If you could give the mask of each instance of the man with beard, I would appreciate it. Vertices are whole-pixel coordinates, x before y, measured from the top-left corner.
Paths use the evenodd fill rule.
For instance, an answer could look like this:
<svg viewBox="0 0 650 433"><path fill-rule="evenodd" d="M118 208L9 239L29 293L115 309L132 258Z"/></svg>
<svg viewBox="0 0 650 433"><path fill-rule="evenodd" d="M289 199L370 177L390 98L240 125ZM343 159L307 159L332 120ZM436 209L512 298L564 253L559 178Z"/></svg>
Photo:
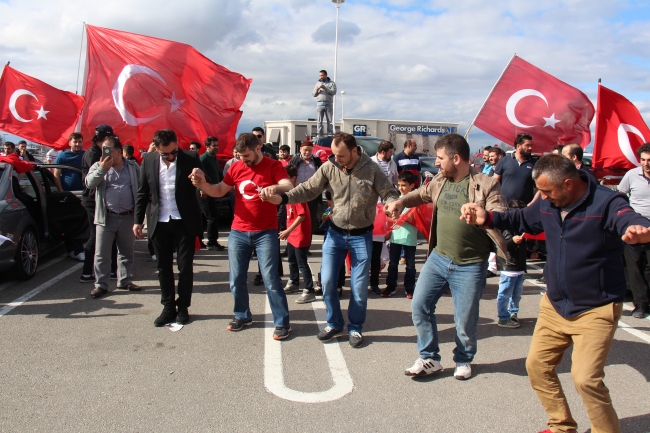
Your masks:
<svg viewBox="0 0 650 433"><path fill-rule="evenodd" d="M229 324L227 329L234 332L239 331L253 322L249 304L249 295L246 278L253 250L257 251L259 265L275 324L274 340L285 340L291 332L287 300L278 272L279 250L277 218L269 217L276 214L276 205L261 200L259 194L264 187L275 186L279 192L286 192L293 187L285 169L278 160L266 157L262 153L262 144L253 133L242 133L237 140L236 149L240 156L240 160L233 163L227 172L222 182L216 185L207 183L203 171L196 168L191 174L192 183L206 194L213 197L222 197L231 190L235 190L235 212L228 243L228 252L230 275L230 288L234 298L234 318Z"/></svg>
<svg viewBox="0 0 650 433"><path fill-rule="evenodd" d="M515 151L511 156L506 156L500 159L494 171L494 178L501 182L502 193L506 202L513 200L520 200L528 204L532 201L535 195L535 184L532 178L532 170L538 158L532 155L532 137L528 134L522 133L517 135L514 143Z"/></svg>
<svg viewBox="0 0 650 433"><path fill-rule="evenodd" d="M404 370L407 376L422 376L432 374L442 370L435 311L437 302L447 289L451 289L454 305L454 319L456 326L456 347L453 352L456 365L454 376L460 380L468 379L472 376L471 365L477 350L477 324L479 316L479 302L485 286L489 252L493 249L493 242L506 251L506 242L498 231L481 229L475 226L471 226L460 220L461 207L468 203L477 203L489 210L505 211L499 183L492 178L475 170L470 164L470 150L467 141L459 134L449 134L437 140L435 147L439 172L426 186L402 196L399 200L388 204L384 209L390 217L397 219L405 207L412 208L425 203L433 203L433 212L429 243L429 255L421 271L415 287L412 305L412 319L416 328L419 357L411 368Z"/></svg>

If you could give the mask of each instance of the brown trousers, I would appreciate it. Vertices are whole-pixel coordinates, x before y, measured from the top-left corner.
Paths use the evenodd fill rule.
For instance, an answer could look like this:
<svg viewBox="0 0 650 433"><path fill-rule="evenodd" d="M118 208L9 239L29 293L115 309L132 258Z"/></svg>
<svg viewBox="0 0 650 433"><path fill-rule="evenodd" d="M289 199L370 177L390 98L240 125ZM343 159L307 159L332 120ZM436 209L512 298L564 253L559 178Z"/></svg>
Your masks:
<svg viewBox="0 0 650 433"><path fill-rule="evenodd" d="M592 433L621 433L618 417L613 407L608 389L603 382L604 368L622 310L622 303L611 303L588 311L574 318L566 319L557 313L545 294L540 301L540 310L526 363L527 370L531 384L549 417L548 426L553 433L576 432L577 425L572 416L556 371L557 366L561 361L564 353L573 343L571 374L576 388L581 397L592 425Z"/></svg>

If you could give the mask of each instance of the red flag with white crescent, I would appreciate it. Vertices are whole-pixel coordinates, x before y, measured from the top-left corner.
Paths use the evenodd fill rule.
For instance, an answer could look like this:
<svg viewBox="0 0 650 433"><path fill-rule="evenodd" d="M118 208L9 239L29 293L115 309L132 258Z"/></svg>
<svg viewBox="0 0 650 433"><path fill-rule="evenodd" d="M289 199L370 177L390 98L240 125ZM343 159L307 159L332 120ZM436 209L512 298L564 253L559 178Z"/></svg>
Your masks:
<svg viewBox="0 0 650 433"><path fill-rule="evenodd" d="M401 227L404 223L408 223L412 225L425 236L426 239L429 240L431 226L433 214L433 203L428 203L412 208L410 208L399 217L395 223L394 227Z"/></svg>
<svg viewBox="0 0 650 433"><path fill-rule="evenodd" d="M640 165L635 151L643 144L650 141L650 131L638 109L635 105L623 96L599 84L596 120L596 130L592 162L592 166L597 167L630 169Z"/></svg>
<svg viewBox="0 0 650 433"><path fill-rule="evenodd" d="M518 133L527 133L533 137L533 152L538 153L551 152L555 145L576 143L585 148L591 141L590 124L595 112L593 105L584 93L520 58L515 56L495 86L475 121L475 126L508 144L513 144Z"/></svg>
<svg viewBox="0 0 650 433"><path fill-rule="evenodd" d="M73 93L61 90L39 80L15 70L9 66L5 66L0 82L0 129L32 141L58 149L68 149L68 137L73 132L84 104L84 98Z"/></svg>
<svg viewBox="0 0 650 433"><path fill-rule="evenodd" d="M155 131L166 128L174 130L178 137L180 147L187 149L190 141L197 140L201 142L208 136L216 136L219 141L219 153L231 155L231 149L234 144L237 125L242 114L240 110L252 81L211 61L189 45L138 34L87 25L88 45L88 68L85 93L88 103L83 117L82 130L88 139L98 124L109 124L123 142L132 144L137 149L147 150Z"/></svg>

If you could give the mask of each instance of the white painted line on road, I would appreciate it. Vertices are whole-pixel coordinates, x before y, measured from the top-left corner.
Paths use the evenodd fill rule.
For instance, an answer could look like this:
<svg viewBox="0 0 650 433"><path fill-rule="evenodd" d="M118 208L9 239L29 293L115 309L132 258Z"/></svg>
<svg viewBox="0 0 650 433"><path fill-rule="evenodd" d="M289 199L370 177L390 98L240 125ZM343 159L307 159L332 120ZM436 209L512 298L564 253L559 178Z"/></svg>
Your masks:
<svg viewBox="0 0 650 433"><path fill-rule="evenodd" d="M83 263L79 263L74 266L63 272L47 282L46 282L1 308L0 309L0 317L2 317L11 311L15 308L21 305L36 295L50 287L69 275L78 270L83 266Z"/></svg>
<svg viewBox="0 0 650 433"><path fill-rule="evenodd" d="M334 340L323 345L334 384L329 390L317 392L302 392L285 387L281 348L282 342L273 340L274 325L269 302L267 297L266 304L265 355L264 364L265 386L268 391L283 399L304 403L320 403L337 400L352 392L354 385L338 342ZM319 328L323 329L326 324L325 320L326 316L324 302L315 300L312 305Z"/></svg>
<svg viewBox="0 0 650 433"><path fill-rule="evenodd" d="M60 256L47 262L41 266L37 268L36 274L37 273L47 268L50 266L61 261L62 260L67 257L67 254L64 254ZM9 281L0 285L0 291L1 291L21 281L19 280L12 280L14 281Z"/></svg>

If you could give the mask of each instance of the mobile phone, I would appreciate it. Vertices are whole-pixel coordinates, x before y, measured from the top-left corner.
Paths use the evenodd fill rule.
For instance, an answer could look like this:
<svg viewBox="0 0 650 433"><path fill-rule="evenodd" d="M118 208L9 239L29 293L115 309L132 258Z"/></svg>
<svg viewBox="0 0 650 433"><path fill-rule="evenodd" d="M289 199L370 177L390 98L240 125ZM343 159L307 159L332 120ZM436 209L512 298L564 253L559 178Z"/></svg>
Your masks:
<svg viewBox="0 0 650 433"><path fill-rule="evenodd" d="M109 146L102 146L102 156L107 157L111 157L112 148Z"/></svg>

